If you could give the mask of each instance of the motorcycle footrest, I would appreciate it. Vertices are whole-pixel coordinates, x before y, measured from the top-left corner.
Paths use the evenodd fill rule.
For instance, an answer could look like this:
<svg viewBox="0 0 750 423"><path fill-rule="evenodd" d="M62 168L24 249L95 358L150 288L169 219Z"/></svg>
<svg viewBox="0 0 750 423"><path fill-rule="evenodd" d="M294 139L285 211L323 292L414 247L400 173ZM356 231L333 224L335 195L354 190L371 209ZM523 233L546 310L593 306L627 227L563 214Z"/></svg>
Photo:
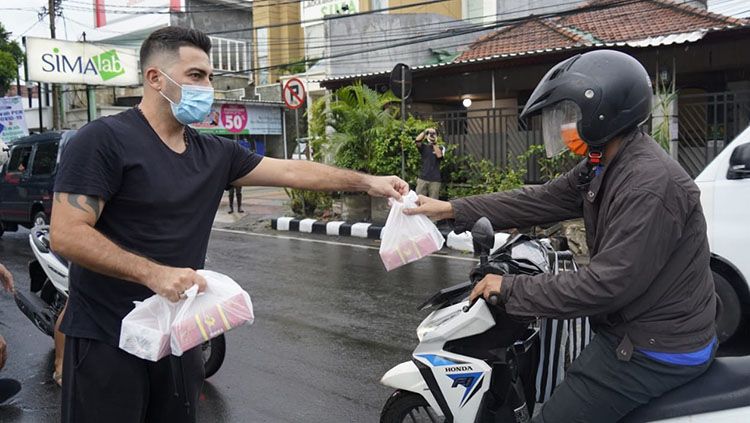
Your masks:
<svg viewBox="0 0 750 423"><path fill-rule="evenodd" d="M53 337L56 318L54 312L51 310L49 305L36 295L25 295L20 291L16 291L14 295L15 301L20 310L41 330L48 335Z"/></svg>

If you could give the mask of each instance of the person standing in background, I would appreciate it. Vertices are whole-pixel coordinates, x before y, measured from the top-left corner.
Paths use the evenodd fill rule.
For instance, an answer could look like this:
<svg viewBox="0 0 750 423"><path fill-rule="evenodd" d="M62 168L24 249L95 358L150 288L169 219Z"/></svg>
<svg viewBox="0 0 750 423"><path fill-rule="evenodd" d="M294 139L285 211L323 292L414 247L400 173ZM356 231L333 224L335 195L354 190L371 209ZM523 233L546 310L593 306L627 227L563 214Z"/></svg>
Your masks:
<svg viewBox="0 0 750 423"><path fill-rule="evenodd" d="M420 175L417 181L416 191L418 195L424 195L435 199L439 198L441 184L440 163L444 156L445 148L437 144L437 132L435 128L427 128L417 136L415 140L421 156L421 166Z"/></svg>

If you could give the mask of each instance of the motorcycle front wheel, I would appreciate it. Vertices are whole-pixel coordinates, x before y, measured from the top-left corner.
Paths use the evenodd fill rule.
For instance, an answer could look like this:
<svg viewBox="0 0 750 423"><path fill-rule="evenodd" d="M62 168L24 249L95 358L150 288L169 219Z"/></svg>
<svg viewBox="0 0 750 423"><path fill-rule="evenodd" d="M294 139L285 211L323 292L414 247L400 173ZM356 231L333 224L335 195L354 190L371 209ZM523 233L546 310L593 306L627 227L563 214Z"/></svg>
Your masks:
<svg viewBox="0 0 750 423"><path fill-rule="evenodd" d="M412 423L441 423L445 422L444 417L439 416L427 403L423 397L417 394L408 391L396 390L386 402L381 413L380 423L403 423L407 422Z"/></svg>
<svg viewBox="0 0 750 423"><path fill-rule="evenodd" d="M209 378L217 372L223 363L226 351L226 343L224 334L219 336L201 344L202 359L203 359L205 378Z"/></svg>

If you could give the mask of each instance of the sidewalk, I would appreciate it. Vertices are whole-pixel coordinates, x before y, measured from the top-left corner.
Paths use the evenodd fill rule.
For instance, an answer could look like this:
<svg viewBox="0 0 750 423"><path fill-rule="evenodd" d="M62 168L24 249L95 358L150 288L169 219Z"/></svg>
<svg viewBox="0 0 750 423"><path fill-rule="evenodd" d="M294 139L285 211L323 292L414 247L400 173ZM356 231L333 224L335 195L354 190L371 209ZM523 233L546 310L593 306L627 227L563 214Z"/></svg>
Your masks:
<svg viewBox="0 0 750 423"><path fill-rule="evenodd" d="M224 192L219 208L214 219L214 227L250 230L257 228L270 228L271 219L292 214L288 206L288 198L283 188L269 187L242 187L242 206L245 213L238 213L236 204L234 204L234 213L228 214L229 207L228 192Z"/></svg>

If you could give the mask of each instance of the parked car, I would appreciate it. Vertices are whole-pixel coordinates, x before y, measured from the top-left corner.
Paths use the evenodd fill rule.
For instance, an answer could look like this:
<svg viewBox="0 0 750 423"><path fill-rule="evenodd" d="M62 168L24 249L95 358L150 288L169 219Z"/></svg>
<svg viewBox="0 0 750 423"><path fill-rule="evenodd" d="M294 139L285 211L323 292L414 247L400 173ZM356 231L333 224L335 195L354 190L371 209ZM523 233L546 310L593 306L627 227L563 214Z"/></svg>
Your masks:
<svg viewBox="0 0 750 423"><path fill-rule="evenodd" d="M747 244L750 240L750 126L734 139L703 171L695 180L701 191L701 202L707 223L708 237L712 255L711 264L717 293L722 301L717 323L720 341L731 337L750 314L750 249Z"/></svg>
<svg viewBox="0 0 750 423"><path fill-rule="evenodd" d="M61 148L75 131L64 132L50 132L28 136L9 143L10 151L10 158L8 162L0 171L0 236L6 231L16 231L19 225L30 228L36 225L48 224L51 210L54 179L59 161Z"/></svg>

